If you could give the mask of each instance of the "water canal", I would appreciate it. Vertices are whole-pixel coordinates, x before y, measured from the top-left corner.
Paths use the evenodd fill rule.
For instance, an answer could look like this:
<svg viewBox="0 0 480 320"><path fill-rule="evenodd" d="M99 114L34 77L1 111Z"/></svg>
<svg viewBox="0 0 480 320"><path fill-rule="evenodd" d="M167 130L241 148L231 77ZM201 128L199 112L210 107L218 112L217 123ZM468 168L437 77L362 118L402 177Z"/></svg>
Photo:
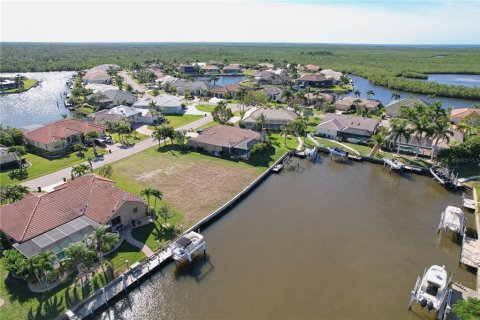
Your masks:
<svg viewBox="0 0 480 320"><path fill-rule="evenodd" d="M425 81L434 82L450 85L459 85L469 87L480 87L480 75L472 74L428 74L428 79Z"/></svg>
<svg viewBox="0 0 480 320"><path fill-rule="evenodd" d="M437 236L437 228L442 210L449 204L458 204L461 196L445 191L430 178L415 175L400 177L382 170L381 166L365 163L343 164L332 161L327 157L320 157L316 164L303 160L299 172L285 171L279 175L272 175L228 213L203 231L207 244L208 260L199 255L192 266L169 264L97 317L103 319L347 319L417 319L428 318L426 312L413 313L407 310L409 295L417 276L423 273L424 268L433 264L445 265L449 273L455 272L455 280L475 289L475 276L457 265L461 248L447 236ZM468 223L473 225L472 215L467 215Z"/></svg>

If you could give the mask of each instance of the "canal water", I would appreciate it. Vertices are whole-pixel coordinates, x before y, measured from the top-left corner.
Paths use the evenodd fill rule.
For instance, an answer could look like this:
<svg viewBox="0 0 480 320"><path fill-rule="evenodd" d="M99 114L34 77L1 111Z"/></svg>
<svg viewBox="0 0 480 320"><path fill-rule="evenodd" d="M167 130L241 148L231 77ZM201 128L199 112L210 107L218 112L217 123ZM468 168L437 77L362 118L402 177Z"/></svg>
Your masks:
<svg viewBox="0 0 480 320"><path fill-rule="evenodd" d="M29 78L36 79L40 81L38 85L23 93L8 94L0 95L0 124L8 126L21 127L32 125L39 125L54 121L62 118L62 114L70 114L69 110L64 107L64 98L61 94L67 90L65 83L75 72L37 72L35 73L19 73ZM14 76L17 74L1 74L0 76Z"/></svg>
<svg viewBox="0 0 480 320"><path fill-rule="evenodd" d="M207 244L207 260L200 253L189 268L187 264L169 264L97 317L101 319L434 319L418 308L411 312L407 310L410 292L418 276L428 267L434 264L445 265L449 274L455 271L455 280L473 288L475 287L475 276L458 265L460 246L453 242L451 236L437 235L437 228L442 210L449 204L459 204L461 195L449 193L429 178L413 175L401 177L383 170L382 166L365 163L342 164L320 156L316 164L303 160L298 171L285 171L279 175L272 175L242 201L217 221L203 231ZM469 224L473 223L473 215L468 213Z"/></svg>
<svg viewBox="0 0 480 320"><path fill-rule="evenodd" d="M456 85L470 87L480 87L480 75L470 74L428 74L428 79L425 81L432 82L436 82L442 84L452 85Z"/></svg>
<svg viewBox="0 0 480 320"><path fill-rule="evenodd" d="M354 83L354 89L360 90L362 98L367 98L366 93L367 91L371 90L376 94L370 98L376 99L381 101L385 107L392 99L392 93L396 92L400 94L401 98L406 98L411 96L416 97L428 102L434 102L438 100L442 102L442 107L463 108L470 107L474 104L480 103L480 101L454 98L436 97L429 99L426 95L394 90L381 86L375 85L371 83L365 78L357 76L351 75L351 77ZM348 92L347 96L354 96L353 91L349 93Z"/></svg>
<svg viewBox="0 0 480 320"><path fill-rule="evenodd" d="M216 85L221 86L225 86L227 85L239 83L247 79L245 76L216 76L219 78L215 82ZM195 81L205 81L209 82L213 84L214 82L215 81L211 81L211 76L203 76L201 77L197 77L196 76Z"/></svg>

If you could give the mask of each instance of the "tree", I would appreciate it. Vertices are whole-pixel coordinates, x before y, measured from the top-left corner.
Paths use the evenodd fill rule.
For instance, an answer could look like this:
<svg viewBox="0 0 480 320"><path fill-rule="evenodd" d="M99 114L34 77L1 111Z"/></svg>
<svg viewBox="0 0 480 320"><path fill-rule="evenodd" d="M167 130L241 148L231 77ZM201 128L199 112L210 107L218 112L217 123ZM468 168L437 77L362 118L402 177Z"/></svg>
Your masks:
<svg viewBox="0 0 480 320"><path fill-rule="evenodd" d="M396 93L398 92L393 92L391 96L392 101L393 100L397 100L401 98L400 94Z"/></svg>
<svg viewBox="0 0 480 320"><path fill-rule="evenodd" d="M353 92L354 96L358 98L361 96L361 91L357 89L356 88Z"/></svg>
<svg viewBox="0 0 480 320"><path fill-rule="evenodd" d="M27 260L25 258L20 252L15 249L11 249L3 251L3 257L5 265L5 269L10 272L17 277L27 280L29 273Z"/></svg>
<svg viewBox="0 0 480 320"><path fill-rule="evenodd" d="M382 127L380 127L380 128L371 138L371 142L374 144L373 149L371 154L373 155L379 151L382 145L384 145L387 139L387 135L386 128Z"/></svg>
<svg viewBox="0 0 480 320"><path fill-rule="evenodd" d="M89 142L92 144L92 148L95 155L96 154L96 150L95 139L99 138L99 136L98 132L92 130L88 132L84 135L85 141Z"/></svg>
<svg viewBox="0 0 480 320"><path fill-rule="evenodd" d="M303 112L303 117L304 115L305 119L307 122L308 124L309 118L310 117L314 115L314 114L313 110L309 108L306 108Z"/></svg>
<svg viewBox="0 0 480 320"><path fill-rule="evenodd" d="M400 147L401 143L400 142L403 137L408 143L411 135L411 131L408 127L408 121L405 119L393 119L391 122L391 139L393 139L393 141L397 143L397 157L400 153Z"/></svg>
<svg viewBox="0 0 480 320"><path fill-rule="evenodd" d="M287 145L287 139L288 135L292 133L292 129L290 125L288 124L286 124L281 126L281 135L284 135L284 144Z"/></svg>
<svg viewBox="0 0 480 320"><path fill-rule="evenodd" d="M368 90L366 93L367 98L370 99L371 96L375 96L375 92L374 94L373 90Z"/></svg>
<svg viewBox="0 0 480 320"><path fill-rule="evenodd" d="M81 143L77 143L73 145L73 149L76 153L79 158L83 158L84 156L85 146Z"/></svg>
<svg viewBox="0 0 480 320"><path fill-rule="evenodd" d="M110 251L115 244L119 241L119 235L115 233L109 232L106 231L107 227L102 225L93 229L93 233L88 236L88 241L91 247L98 253L99 257L100 263L103 263L103 252Z"/></svg>
<svg viewBox="0 0 480 320"><path fill-rule="evenodd" d="M117 75L116 77L115 75L115 82L119 89L122 90L123 85L123 81L124 81L122 77Z"/></svg>
<svg viewBox="0 0 480 320"><path fill-rule="evenodd" d="M460 320L471 320L480 319L480 299L474 298L470 298L466 300L461 300L453 304L453 311L456 317Z"/></svg>
<svg viewBox="0 0 480 320"><path fill-rule="evenodd" d="M454 136L453 135L453 132L448 128L450 128L450 124L447 117L442 117L433 122L430 127L431 133L431 138L435 141L432 148L431 156L431 160L433 161L436 151L438 143L441 140L445 140L448 144L450 141L450 137Z"/></svg>
<svg viewBox="0 0 480 320"><path fill-rule="evenodd" d="M150 207L150 198L154 192L154 189L152 188L144 188L140 193L141 196L145 196L147 199L147 211L149 211Z"/></svg>
<svg viewBox="0 0 480 320"><path fill-rule="evenodd" d="M243 100L244 100L244 104L247 106L257 107L263 105L265 105L268 101L268 96L265 92L261 91L250 91L248 92L247 92Z"/></svg>
<svg viewBox="0 0 480 320"><path fill-rule="evenodd" d="M123 123L119 123L116 128L119 138L121 144L124 145L129 145L128 138L125 137L130 134L132 130L131 131L131 127L127 124Z"/></svg>
<svg viewBox="0 0 480 320"><path fill-rule="evenodd" d="M80 241L81 242L70 243L67 248L63 249L67 260L76 266L79 275L82 280L82 270L89 270L93 265L93 261L96 255L95 251L91 250L84 242Z"/></svg>
<svg viewBox="0 0 480 320"><path fill-rule="evenodd" d="M9 154L13 154L15 157L18 164L19 170L21 172L23 172L22 157L26 155L26 150L24 146L16 145L8 147L7 152Z"/></svg>
<svg viewBox="0 0 480 320"><path fill-rule="evenodd" d="M30 265L33 266L33 270L32 270L36 277L38 281L44 288L48 288L49 276L53 269L53 263L57 260L57 256L52 251L46 250L48 251L42 251L36 255L27 260L31 260Z"/></svg>
<svg viewBox="0 0 480 320"><path fill-rule="evenodd" d="M161 207L159 211L159 216L164 219L165 223L167 223L168 219L173 218L174 216L173 212L171 212L170 207L167 205L165 205Z"/></svg>
<svg viewBox="0 0 480 320"><path fill-rule="evenodd" d="M163 193L158 189L151 189L150 194L154 199L154 208L156 208L157 199L158 200L162 200L163 196Z"/></svg>
<svg viewBox="0 0 480 320"><path fill-rule="evenodd" d="M292 98L293 96L293 94L291 90L287 88L287 89L284 90L282 94L282 98L285 98L287 104L289 107Z"/></svg>
<svg viewBox="0 0 480 320"><path fill-rule="evenodd" d="M265 125L267 121L267 119L264 113L262 112L256 119L255 127L260 131L263 132Z"/></svg>
<svg viewBox="0 0 480 320"><path fill-rule="evenodd" d="M169 138L173 138L175 134L175 132L174 128L165 124L160 125L162 126L157 126L153 132L152 135L153 138L158 141L159 147L160 149L161 145L161 141L164 140L164 144L166 145L166 139Z"/></svg>
<svg viewBox="0 0 480 320"><path fill-rule="evenodd" d="M291 128L291 132L295 133L295 135L302 135L305 131L306 130L308 125L306 121L303 117L299 117L293 120L289 123L289 127Z"/></svg>
<svg viewBox="0 0 480 320"><path fill-rule="evenodd" d="M11 127L4 127L4 126L0 124L0 145L2 145L6 147L15 146L20 146L24 144L24 136L23 131L17 128Z"/></svg>
<svg viewBox="0 0 480 320"><path fill-rule="evenodd" d="M187 131L185 130L177 130L179 131L175 131L174 138L175 142L183 149L185 147L186 143L186 135Z"/></svg>
<svg viewBox="0 0 480 320"><path fill-rule="evenodd" d="M213 120L221 124L227 124L229 120L233 117L233 113L231 109L227 107L226 102L222 100L216 105L212 113Z"/></svg>
<svg viewBox="0 0 480 320"><path fill-rule="evenodd" d="M25 186L19 185L2 185L4 184L0 185L0 202L1 204L12 203L20 200L24 198L29 192L29 188Z"/></svg>
<svg viewBox="0 0 480 320"><path fill-rule="evenodd" d="M214 86L216 84L216 80L217 82L219 79L219 77L215 75L213 75L210 79L211 83L212 81Z"/></svg>
<svg viewBox="0 0 480 320"><path fill-rule="evenodd" d="M102 176L109 179L112 176L113 172L113 167L109 164L103 166L99 169L98 173Z"/></svg>
<svg viewBox="0 0 480 320"><path fill-rule="evenodd" d="M114 67L110 66L109 66L107 70L107 74L111 77L114 77L117 73L116 69Z"/></svg>
<svg viewBox="0 0 480 320"><path fill-rule="evenodd" d="M90 171L90 167L88 165L84 164L79 164L73 167L72 168L71 173L72 179L75 177L79 177L84 175Z"/></svg>
<svg viewBox="0 0 480 320"><path fill-rule="evenodd" d="M350 83L350 79L347 75L343 74L342 74L340 78L340 81L344 86L349 84Z"/></svg>

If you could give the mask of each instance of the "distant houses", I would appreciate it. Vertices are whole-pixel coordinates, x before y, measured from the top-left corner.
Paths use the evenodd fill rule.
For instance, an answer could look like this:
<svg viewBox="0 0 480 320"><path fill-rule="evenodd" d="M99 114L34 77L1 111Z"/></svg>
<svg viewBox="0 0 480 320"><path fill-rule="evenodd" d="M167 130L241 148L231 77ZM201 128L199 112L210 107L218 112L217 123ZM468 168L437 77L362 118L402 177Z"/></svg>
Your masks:
<svg viewBox="0 0 480 320"><path fill-rule="evenodd" d="M87 121L97 124L102 124L108 121L112 123L121 123L130 122L134 124L137 123L145 123L150 124L154 123L158 121L158 114L152 114L151 110L145 109L135 108L127 106L118 106L110 109L101 110L91 114L87 115Z"/></svg>
<svg viewBox="0 0 480 320"><path fill-rule="evenodd" d="M281 130L283 126L289 123L298 117L298 116L295 112L281 108L260 108L250 114L251 115L242 121L242 122L245 127L249 129L254 129L256 126L258 117L262 114L266 117L266 122L264 128L270 130Z"/></svg>
<svg viewBox="0 0 480 320"><path fill-rule="evenodd" d="M336 71L329 69L324 69L320 71L320 74L327 78L327 79L331 79L333 82L333 84L336 84L340 82L344 73Z"/></svg>
<svg viewBox="0 0 480 320"><path fill-rule="evenodd" d="M272 72L268 71L260 71L254 75L254 81L256 84L263 85L271 84L272 85L281 85L288 84L291 80L291 78L282 74L276 74Z"/></svg>
<svg viewBox="0 0 480 320"><path fill-rule="evenodd" d="M317 127L317 135L331 139L346 139L344 140L352 139L367 142L375 132L379 124L377 120L369 118L346 115L327 114L321 123Z"/></svg>
<svg viewBox="0 0 480 320"><path fill-rule="evenodd" d="M89 84L93 83L102 84L107 84L111 83L111 77L108 73L109 68L111 68L116 71L120 70L120 67L118 65L110 64L103 64L105 65L100 65L90 69L86 72L82 79L84 84Z"/></svg>
<svg viewBox="0 0 480 320"><path fill-rule="evenodd" d="M282 97L284 90L278 87L266 87L260 90L265 93L272 101L279 102L283 102L283 97Z"/></svg>
<svg viewBox="0 0 480 320"><path fill-rule="evenodd" d="M320 70L320 66L312 64L308 64L303 67L303 71L308 72L315 73L313 72L318 72Z"/></svg>
<svg viewBox="0 0 480 320"><path fill-rule="evenodd" d="M188 143L189 146L199 151L202 151L219 155L248 159L250 155L250 151L256 143L262 140L262 135L258 132L252 130L244 129L234 126L216 125L201 131L198 136L189 138Z"/></svg>
<svg viewBox="0 0 480 320"><path fill-rule="evenodd" d="M207 65L203 67L202 66L202 70L205 75L209 75L220 74L220 70L217 66L213 65Z"/></svg>
<svg viewBox="0 0 480 320"><path fill-rule="evenodd" d="M193 82L189 82L184 86L176 89L179 94L185 94L185 92L189 92L191 95L196 96L208 96L212 95L214 90L220 88L220 86L214 85L208 82L200 81L195 81Z"/></svg>
<svg viewBox="0 0 480 320"><path fill-rule="evenodd" d="M242 70L239 64L230 64L226 66L222 69L222 71L224 74L233 75L237 75L242 73Z"/></svg>
<svg viewBox="0 0 480 320"><path fill-rule="evenodd" d="M213 93L214 97L218 98L227 99L234 98L236 93L240 90L241 86L240 84L229 84L231 85L226 85L226 86L213 89Z"/></svg>
<svg viewBox="0 0 480 320"><path fill-rule="evenodd" d="M402 116L402 111L401 113L402 108L409 107L411 107L415 105L422 105L426 106L427 104L426 102L420 99L416 98L408 98L392 100L390 103L389 102L385 108L385 115L388 117L393 117L397 118Z"/></svg>
<svg viewBox="0 0 480 320"><path fill-rule="evenodd" d="M180 64L179 67L179 71L186 74L196 74L197 72L196 68L193 65L189 64Z"/></svg>
<svg viewBox="0 0 480 320"><path fill-rule="evenodd" d="M378 108L381 104L381 102L377 100L366 99L362 98L350 97L346 97L342 99L335 102L334 105L335 109L339 111L348 111L354 109L357 104L357 101L359 106L362 106L368 109L371 108Z"/></svg>
<svg viewBox="0 0 480 320"><path fill-rule="evenodd" d="M92 99L96 100L96 104L104 108L109 108L123 104L127 104L129 105L133 104L136 100L136 95L132 93L124 91L117 89L110 89L103 91L98 91L88 96L87 95L87 99Z"/></svg>
<svg viewBox="0 0 480 320"><path fill-rule="evenodd" d="M167 114L177 114L182 113L183 109L183 97L166 94L159 95L155 97L146 94L143 98L135 102L133 105L134 108L146 109L150 109L152 105L155 105L157 111Z"/></svg>
<svg viewBox="0 0 480 320"><path fill-rule="evenodd" d="M24 133L25 141L29 146L40 149L49 153L53 153L65 150L73 144L82 142L83 136L90 131L96 131L100 136L104 135L106 128L105 126L83 122L79 120L71 118L72 119L64 119L53 122L34 130Z"/></svg>
<svg viewBox="0 0 480 320"><path fill-rule="evenodd" d="M476 113L480 116L480 109L468 108L459 108L457 109L452 109L450 115L450 121L454 124L458 124L463 121L466 117L472 114Z"/></svg>
<svg viewBox="0 0 480 320"><path fill-rule="evenodd" d="M333 86L333 81L331 78L327 78L323 75L319 74L306 74L295 80L295 84L301 88L306 87L329 87Z"/></svg>

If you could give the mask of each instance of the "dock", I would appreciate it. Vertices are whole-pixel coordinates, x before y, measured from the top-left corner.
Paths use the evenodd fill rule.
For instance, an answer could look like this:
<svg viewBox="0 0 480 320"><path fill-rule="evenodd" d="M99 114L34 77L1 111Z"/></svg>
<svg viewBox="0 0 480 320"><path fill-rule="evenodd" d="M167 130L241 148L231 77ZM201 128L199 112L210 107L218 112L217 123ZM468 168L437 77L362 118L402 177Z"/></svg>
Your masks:
<svg viewBox="0 0 480 320"><path fill-rule="evenodd" d="M462 202L462 206L466 208L471 210L475 210L476 209L476 205L474 200L472 199L463 198Z"/></svg>
<svg viewBox="0 0 480 320"><path fill-rule="evenodd" d="M348 154L347 158L354 161L361 161L364 159L360 156L352 154Z"/></svg>
<svg viewBox="0 0 480 320"><path fill-rule="evenodd" d="M480 239L476 239L465 236L462 243L462 247L460 261L464 265L475 268L480 268Z"/></svg>

